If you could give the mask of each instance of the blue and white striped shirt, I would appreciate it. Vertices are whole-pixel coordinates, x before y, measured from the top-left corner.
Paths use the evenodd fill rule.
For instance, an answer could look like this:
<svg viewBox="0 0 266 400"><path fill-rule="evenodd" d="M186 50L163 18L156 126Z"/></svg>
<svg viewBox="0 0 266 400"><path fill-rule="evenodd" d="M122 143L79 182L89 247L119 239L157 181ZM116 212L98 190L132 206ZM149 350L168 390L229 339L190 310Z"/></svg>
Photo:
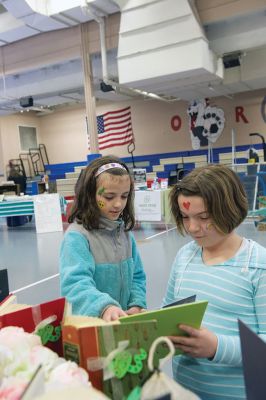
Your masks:
<svg viewBox="0 0 266 400"><path fill-rule="evenodd" d="M212 361L204 358L193 358L185 355L174 357L173 362L173 371L175 379L183 386L195 392L202 400L246 399L243 375L240 341L238 329L238 318L240 319L262 338L266 341L266 249L254 241L249 240L247 246L232 258L224 262L211 266L204 265L201 249L195 242L191 242L181 248L177 255L173 265L168 284L167 292L162 304L166 304L196 294L198 300L208 300L208 305L202 325L217 335L218 343L216 354Z"/></svg>

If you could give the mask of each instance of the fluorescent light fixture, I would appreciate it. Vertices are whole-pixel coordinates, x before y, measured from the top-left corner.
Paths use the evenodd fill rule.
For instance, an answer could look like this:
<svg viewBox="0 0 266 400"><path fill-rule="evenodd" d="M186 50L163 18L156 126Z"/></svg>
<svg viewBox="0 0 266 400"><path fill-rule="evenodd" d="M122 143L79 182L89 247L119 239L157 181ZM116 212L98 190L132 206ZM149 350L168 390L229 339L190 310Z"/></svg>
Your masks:
<svg viewBox="0 0 266 400"><path fill-rule="evenodd" d="M62 1L54 0L45 0L41 1L31 0L25 0L31 9L37 13L49 16L70 10L71 9L78 7L84 7L87 3L91 3L95 0L66 0Z"/></svg>

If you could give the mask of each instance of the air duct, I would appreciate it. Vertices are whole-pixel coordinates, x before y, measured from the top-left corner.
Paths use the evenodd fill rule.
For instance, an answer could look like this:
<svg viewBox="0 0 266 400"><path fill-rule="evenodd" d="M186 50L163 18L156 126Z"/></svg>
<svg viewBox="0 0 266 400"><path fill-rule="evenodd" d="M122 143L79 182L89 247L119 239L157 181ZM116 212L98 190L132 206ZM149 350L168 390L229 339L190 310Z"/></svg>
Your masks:
<svg viewBox="0 0 266 400"><path fill-rule="evenodd" d="M133 88L127 85L124 85L110 78L108 73L107 62L107 55L105 39L105 27L104 18L97 15L94 8L90 4L86 4L86 11L92 15L95 20L99 25L100 35L101 57L102 62L103 82L101 83L101 91L103 86L104 88L109 87L109 91L113 90L110 88L112 87L114 91L120 94L125 94L133 96L143 96L170 103L181 99L177 98L173 98L169 99L167 97L163 97L149 91L142 91L141 89Z"/></svg>
<svg viewBox="0 0 266 400"><path fill-rule="evenodd" d="M140 88L144 90L158 89L163 87L163 83L176 85L181 87L184 79L189 80L190 84L202 82L221 81L223 77L223 71L222 60L217 59L216 55L209 49L209 44L195 10L191 6L189 0L150 0L146 2L131 0L125 2L117 1L121 6L121 17L118 52L118 67L120 84Z"/></svg>

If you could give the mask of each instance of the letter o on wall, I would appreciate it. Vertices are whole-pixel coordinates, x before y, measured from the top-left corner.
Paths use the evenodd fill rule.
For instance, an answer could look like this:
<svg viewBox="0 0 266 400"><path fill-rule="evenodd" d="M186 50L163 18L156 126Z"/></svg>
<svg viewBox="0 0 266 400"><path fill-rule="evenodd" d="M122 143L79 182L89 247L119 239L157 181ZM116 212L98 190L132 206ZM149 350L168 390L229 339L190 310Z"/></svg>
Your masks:
<svg viewBox="0 0 266 400"><path fill-rule="evenodd" d="M182 122L181 118L177 115L176 115L171 118L171 126L174 131L178 131L181 128Z"/></svg>

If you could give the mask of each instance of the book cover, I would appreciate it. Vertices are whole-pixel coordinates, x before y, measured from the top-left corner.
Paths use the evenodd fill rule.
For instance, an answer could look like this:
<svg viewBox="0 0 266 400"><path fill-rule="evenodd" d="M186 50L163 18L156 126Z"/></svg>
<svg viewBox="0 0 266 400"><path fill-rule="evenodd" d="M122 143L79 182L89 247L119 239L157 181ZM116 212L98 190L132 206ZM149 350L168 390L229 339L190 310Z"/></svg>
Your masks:
<svg viewBox="0 0 266 400"><path fill-rule="evenodd" d="M254 332L246 325L240 320L238 320L239 329L241 346L242 357L245 385L247 400L265 400L266 386L265 376L266 358L266 343Z"/></svg>
<svg viewBox="0 0 266 400"><path fill-rule="evenodd" d="M178 324L183 324L191 326L195 328L200 328L201 324L208 302L206 301L198 301L196 302L189 303L173 306L171 306L157 310L152 311L148 311L120 318L119 321L122 323L127 323L131 321L136 321L142 322L150 320L157 320L157 337L162 336L183 336L186 334L178 328ZM182 352L176 349L176 355Z"/></svg>
<svg viewBox="0 0 266 400"><path fill-rule="evenodd" d="M62 327L63 354L65 359L76 362L81 367L87 370L91 382L94 387L100 390L103 388L103 370L98 370L92 371L88 370L88 365L87 360L90 358L99 358L100 353L97 327L106 323L100 318L76 316L71 316L66 318Z"/></svg>
<svg viewBox="0 0 266 400"><path fill-rule="evenodd" d="M152 343L157 336L157 325L156 321L131 322L122 324L118 322L110 323L106 323L101 319L89 317L78 317L76 318L70 317L65 320L62 330L64 357L69 360L77 362L77 364L87 370L91 382L94 387L102 391L113 399L124 398L135 386L139 384L148 373L147 361L149 349ZM111 365L111 374L109 378L106 376L106 368L104 374L102 362L115 350L115 355L110 360ZM122 343L126 344L126 348L119 348ZM99 361L98 367L93 368L95 362ZM107 375L110 371L108 367ZM86 318L88 322L86 327Z"/></svg>
<svg viewBox="0 0 266 400"><path fill-rule="evenodd" d="M33 333L40 322L51 317L53 321L36 333L40 335L43 344L55 352L61 357L63 353L62 349L61 330L61 323L64 317L65 307L66 303L65 298L58 298L58 299L37 305L33 306L25 305L21 305L23 308L19 310L8 312L8 307L3 315L0 315L0 329L7 326L15 326L23 328L27 333ZM19 308L19 305L12 305L18 308ZM10 303L9 307L12 306Z"/></svg>
<svg viewBox="0 0 266 400"><path fill-rule="evenodd" d="M32 307L30 305L17 303L17 297L13 294L12 293L7 296L0 302L0 316L14 312L20 310L30 307Z"/></svg>
<svg viewBox="0 0 266 400"><path fill-rule="evenodd" d="M118 353L112 361L112 370L115 371L115 376L109 379L103 381L103 392L109 397L115 400L119 399L126 398L135 387L141 385L144 379L148 376L150 372L147 364L149 351L152 344L158 335L157 330L157 325L156 321L134 321L122 324L117 324L113 326L103 326L98 328L99 346L101 357L106 357L124 341L130 342L125 349ZM157 353L155 356L155 364L158 365Z"/></svg>
<svg viewBox="0 0 266 400"><path fill-rule="evenodd" d="M196 295L192 295L192 296L187 297L173 302L169 304L164 305L162 308L165 308L173 306L178 305L189 303L195 302L196 300Z"/></svg>

